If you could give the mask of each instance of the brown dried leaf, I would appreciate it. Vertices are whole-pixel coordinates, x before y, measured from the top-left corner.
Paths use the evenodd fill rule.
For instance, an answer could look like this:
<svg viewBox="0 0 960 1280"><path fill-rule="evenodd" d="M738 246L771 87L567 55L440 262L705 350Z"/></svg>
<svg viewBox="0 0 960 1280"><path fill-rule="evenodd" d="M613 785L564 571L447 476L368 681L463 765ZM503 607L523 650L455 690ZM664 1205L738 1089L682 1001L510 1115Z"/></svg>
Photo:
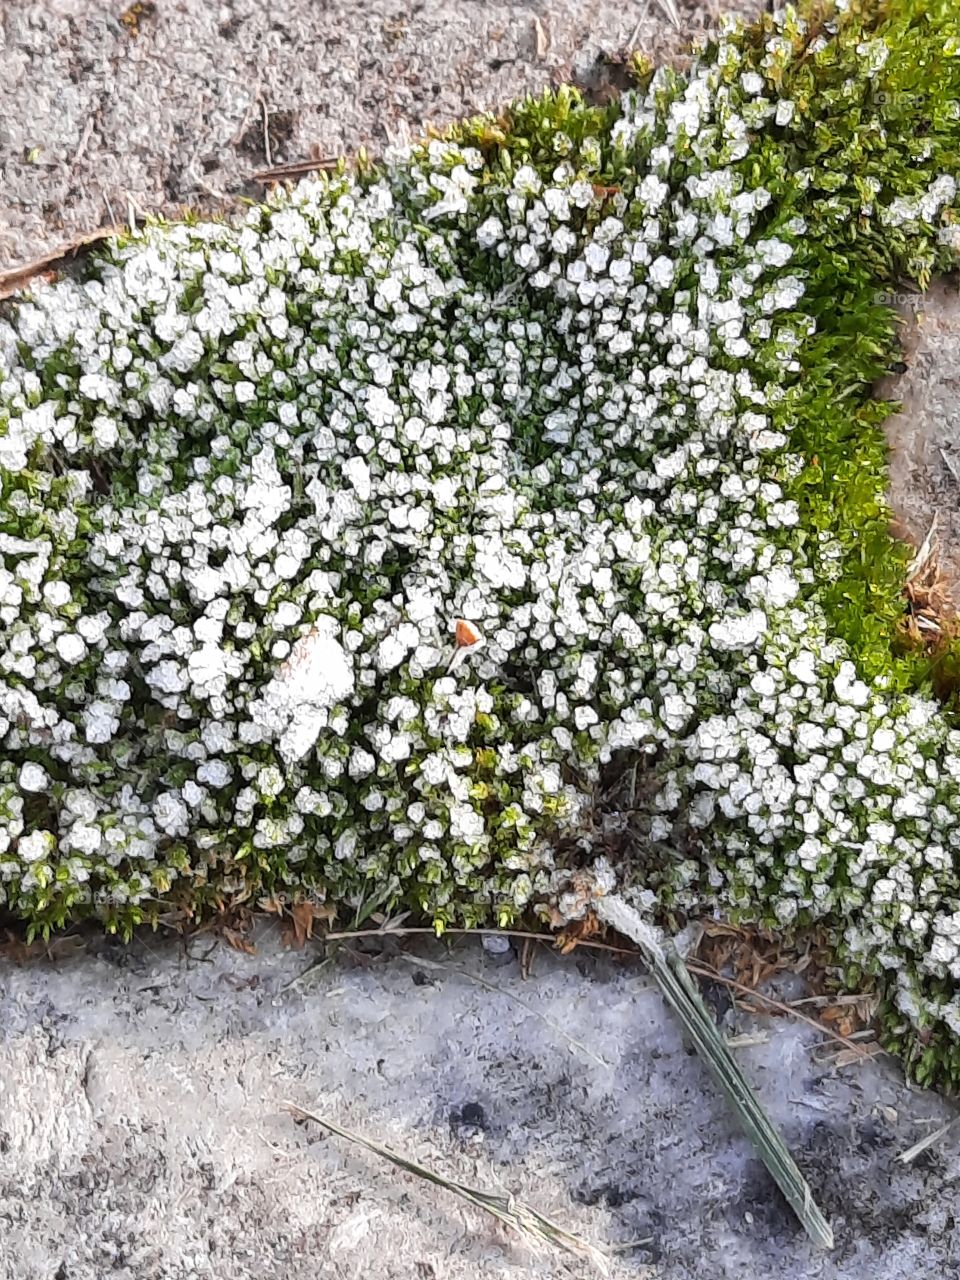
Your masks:
<svg viewBox="0 0 960 1280"><path fill-rule="evenodd" d="M294 943L298 949L302 948L307 940L312 937L313 923L314 918L312 904L305 902L293 905L290 909L290 915L293 923L294 937Z"/></svg>
<svg viewBox="0 0 960 1280"><path fill-rule="evenodd" d="M878 1002L876 996L864 995L837 999L836 1003L824 1009L821 1015L823 1021L834 1025L839 1034L848 1038L869 1025L872 1021Z"/></svg>
<svg viewBox="0 0 960 1280"><path fill-rule="evenodd" d="M240 931L224 925L221 930L221 935L230 947L245 954L252 955L256 955L256 949L252 942Z"/></svg>
<svg viewBox="0 0 960 1280"><path fill-rule="evenodd" d="M336 920L335 908L325 904L318 904L305 901L293 905L289 908L290 924L284 931L284 940L286 945L296 949L302 949L306 941L312 938L314 921L319 921L329 924Z"/></svg>
<svg viewBox="0 0 960 1280"><path fill-rule="evenodd" d="M582 919L568 923L561 933L557 934L556 946L562 955L570 954L580 942L594 937L603 932L605 928L592 910L588 910Z"/></svg>

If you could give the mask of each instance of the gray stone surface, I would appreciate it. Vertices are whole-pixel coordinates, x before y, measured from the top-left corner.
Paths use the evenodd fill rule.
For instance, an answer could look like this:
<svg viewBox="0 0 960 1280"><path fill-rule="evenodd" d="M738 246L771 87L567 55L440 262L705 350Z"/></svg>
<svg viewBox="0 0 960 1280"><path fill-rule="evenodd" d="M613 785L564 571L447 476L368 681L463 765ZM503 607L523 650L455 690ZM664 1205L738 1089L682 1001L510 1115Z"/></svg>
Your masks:
<svg viewBox="0 0 960 1280"><path fill-rule="evenodd" d="M364 143L375 153L394 137L503 105L521 94L573 76L592 81L599 51L613 51L629 39L659 57L673 54L731 3L676 1L680 30L667 21L661 0L533 0L528 4L473 0L150 0L131 26L120 21L129 0L4 0L0 7L0 173L0 270L32 260L79 233L126 219L129 211L174 213L183 204L210 209L226 207L223 197L262 192L248 177L266 163L263 112L268 112L269 148L273 161L350 153ZM759 8L758 0L741 0L740 11Z"/></svg>
<svg viewBox="0 0 960 1280"><path fill-rule="evenodd" d="M905 1091L896 1070L882 1061L837 1069L801 1023L726 1015L728 1031L760 1031L762 1043L736 1050L773 1116L783 1127L836 1229L838 1247L830 1257L818 1256L806 1242L640 967L579 951L565 960L538 949L527 981L514 961L494 967L476 938L367 952L354 942L326 965L312 968L322 952L284 950L274 929L263 929L253 958L202 935L187 946L148 937L125 949L96 939L53 961L0 967L0 1279L5 1280L275 1280L327 1277L458 1280L588 1275L585 1263L548 1252L538 1257L482 1213L283 1112L287 1098L477 1187L510 1191L594 1242L615 1249L611 1275L682 1280L698 1276L838 1280L955 1279L960 1240L954 1202L960 1150L949 1140L908 1168L894 1157L949 1114L934 1097Z"/></svg>

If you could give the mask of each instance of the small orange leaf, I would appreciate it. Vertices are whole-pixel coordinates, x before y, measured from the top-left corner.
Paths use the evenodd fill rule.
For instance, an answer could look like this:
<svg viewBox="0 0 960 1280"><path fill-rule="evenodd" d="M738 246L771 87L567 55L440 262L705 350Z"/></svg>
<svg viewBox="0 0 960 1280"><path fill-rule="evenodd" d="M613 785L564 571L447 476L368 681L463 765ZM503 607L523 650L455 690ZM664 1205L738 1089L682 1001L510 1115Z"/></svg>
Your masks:
<svg viewBox="0 0 960 1280"><path fill-rule="evenodd" d="M557 937L555 944L561 955L570 954L580 942L593 938L603 932L603 927L593 910L588 910L582 918L569 923Z"/></svg>
<svg viewBox="0 0 960 1280"><path fill-rule="evenodd" d="M289 909L292 927L284 932L286 945L302 950L306 941L312 938L314 922L318 920L330 924L335 920L336 914L334 907L324 904L316 904L305 901L292 905Z"/></svg>
<svg viewBox="0 0 960 1280"><path fill-rule="evenodd" d="M313 921L314 917L312 904L305 902L293 905L290 909L290 913L293 923L294 934L293 943L298 949L303 947L306 941L312 937Z"/></svg>
<svg viewBox="0 0 960 1280"><path fill-rule="evenodd" d="M478 643L482 639L481 634L477 628L471 623L464 619L457 619L455 635L457 646L462 647L471 646Z"/></svg>

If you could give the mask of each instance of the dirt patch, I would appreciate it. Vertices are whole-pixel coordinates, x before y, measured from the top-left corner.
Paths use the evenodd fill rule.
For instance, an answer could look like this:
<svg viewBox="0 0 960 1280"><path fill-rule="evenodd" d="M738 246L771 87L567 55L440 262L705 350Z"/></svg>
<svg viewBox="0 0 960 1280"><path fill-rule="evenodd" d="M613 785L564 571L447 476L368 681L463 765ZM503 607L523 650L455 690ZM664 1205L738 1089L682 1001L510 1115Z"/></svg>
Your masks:
<svg viewBox="0 0 960 1280"><path fill-rule="evenodd" d="M0 168L4 181L0 212L0 270L36 259L77 235L145 213L177 214L184 206L219 212L239 196L258 197L264 190L250 175L268 163L353 153L362 144L375 155L391 141L483 110L496 110L515 98L574 77L592 86L603 81L597 62L630 42L659 59L675 55L723 11L757 12L758 0L735 4L678 2L679 27L672 26L659 2L624 6L614 0L538 0L534 3L457 3L453 0L331 0L321 5L308 0L67 0L5 0L0 7L0 76L5 102L0 118Z"/></svg>
<svg viewBox="0 0 960 1280"><path fill-rule="evenodd" d="M909 1280L934 1275L955 1280L960 1235L951 1193L960 1172L960 1139L948 1139L907 1167L895 1156L951 1115L942 1099L910 1090L884 1059L843 1068L823 1059L812 1030L788 1019L754 1019L732 1008L723 1017L726 1034L750 1037L736 1053L833 1220L838 1249L822 1257L808 1243L641 967L583 951L563 959L538 946L526 979L520 954L490 955L472 937L443 945L394 939L388 952L352 943L333 961L311 943L299 951L280 946L278 927L261 926L252 957L202 935L184 945L144 936L125 949L98 938L51 963L0 964L0 1279L5 1280L238 1280L361 1280L374 1274L386 1280L548 1280L585 1275L583 1262L550 1253L537 1257L482 1214L289 1116L286 1098L474 1186L513 1193L592 1241L613 1247L612 1280L690 1280L707 1272L721 1280L777 1275L782 1280Z"/></svg>
<svg viewBox="0 0 960 1280"><path fill-rule="evenodd" d="M931 532L939 547L939 565L955 605L960 603L960 292L957 279L936 280L924 294L905 291L890 298L902 316L903 371L882 381L878 394L902 402L902 409L887 420L885 430L890 448L890 501L896 520L897 532L916 548L921 548Z"/></svg>

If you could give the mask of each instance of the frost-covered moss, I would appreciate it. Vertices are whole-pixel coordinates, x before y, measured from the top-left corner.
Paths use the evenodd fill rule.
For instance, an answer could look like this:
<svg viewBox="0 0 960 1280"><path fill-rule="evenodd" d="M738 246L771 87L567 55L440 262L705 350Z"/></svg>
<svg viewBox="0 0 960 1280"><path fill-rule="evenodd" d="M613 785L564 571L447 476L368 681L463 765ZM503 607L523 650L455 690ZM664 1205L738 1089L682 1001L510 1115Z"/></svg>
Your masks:
<svg viewBox="0 0 960 1280"><path fill-rule="evenodd" d="M641 771L631 826L643 839L617 873L675 912L714 909L783 926L826 921L850 978L890 973L890 1027L936 1028L919 1074L960 1077L960 877L960 731L926 686L926 658L895 647L904 557L887 535L880 417L868 388L893 358L893 320L877 289L903 271L923 279L955 261L960 50L949 4L896 3L861 17L787 16L719 37L684 76L637 67L639 86L611 108L590 108L567 89L353 173L299 185L236 225L155 226L11 308L0 332L0 900L42 931L89 913L124 931L168 908L260 894L315 894L362 914L403 903L441 923L509 920L556 895L569 866L605 852L583 821L604 766Z"/></svg>

